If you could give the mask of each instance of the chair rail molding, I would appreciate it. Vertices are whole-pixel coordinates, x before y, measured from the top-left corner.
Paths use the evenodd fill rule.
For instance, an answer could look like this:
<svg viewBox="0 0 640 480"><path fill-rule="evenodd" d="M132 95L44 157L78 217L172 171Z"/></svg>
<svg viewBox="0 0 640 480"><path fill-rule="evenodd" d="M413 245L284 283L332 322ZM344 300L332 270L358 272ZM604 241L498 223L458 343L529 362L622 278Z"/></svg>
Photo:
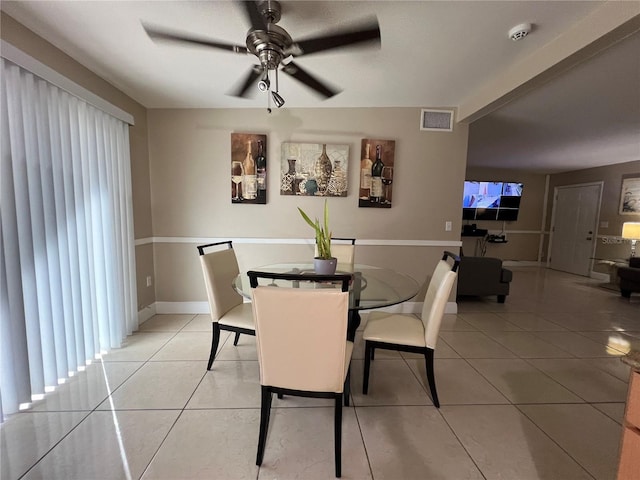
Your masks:
<svg viewBox="0 0 640 480"><path fill-rule="evenodd" d="M240 237L236 238L226 237L146 237L134 240L135 246L160 243L191 244L212 243L220 241L229 240L239 244L264 244L297 245L315 245L315 239L307 238L258 238ZM387 239L357 239L357 246L416 246L439 247L461 247L463 243L459 240L413 240L395 239L391 240Z"/></svg>

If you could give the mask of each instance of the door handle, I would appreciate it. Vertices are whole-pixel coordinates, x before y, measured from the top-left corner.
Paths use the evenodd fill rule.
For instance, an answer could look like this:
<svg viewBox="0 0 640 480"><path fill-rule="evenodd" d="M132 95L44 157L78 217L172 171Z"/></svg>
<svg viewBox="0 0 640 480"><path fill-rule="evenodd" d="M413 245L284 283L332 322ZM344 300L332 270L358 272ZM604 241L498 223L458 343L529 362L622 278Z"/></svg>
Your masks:
<svg viewBox="0 0 640 480"><path fill-rule="evenodd" d="M586 240L592 240L592 237L586 237Z"/></svg>

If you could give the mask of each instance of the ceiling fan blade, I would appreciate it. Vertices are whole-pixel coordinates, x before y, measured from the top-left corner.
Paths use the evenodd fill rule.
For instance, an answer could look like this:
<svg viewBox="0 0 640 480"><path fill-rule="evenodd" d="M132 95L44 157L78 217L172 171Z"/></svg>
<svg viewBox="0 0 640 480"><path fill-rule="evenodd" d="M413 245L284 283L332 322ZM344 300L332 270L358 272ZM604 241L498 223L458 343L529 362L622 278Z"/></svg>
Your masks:
<svg viewBox="0 0 640 480"><path fill-rule="evenodd" d="M151 39L156 40L176 42L194 45L206 46L229 51L236 53L247 54L249 50L244 46L236 45L217 41L180 32L175 32L146 24L143 23L143 28Z"/></svg>
<svg viewBox="0 0 640 480"><path fill-rule="evenodd" d="M253 1L243 1L245 12L249 21L252 30L267 30L267 24L264 16L260 12L257 2Z"/></svg>
<svg viewBox="0 0 640 480"><path fill-rule="evenodd" d="M263 70L259 65L254 65L248 72L243 81L238 83L237 88L231 91L228 95L239 97L245 97L247 92L251 86L255 83L262 74Z"/></svg>
<svg viewBox="0 0 640 480"><path fill-rule="evenodd" d="M365 24L359 26L327 33L319 36L301 40L295 42L286 53L295 56L306 55L332 49L344 47L357 44L370 43L380 45L381 36L379 26L377 19L373 19Z"/></svg>
<svg viewBox="0 0 640 480"><path fill-rule="evenodd" d="M329 98L335 95L341 91L333 88L321 81L304 70L299 66L293 62L287 64L282 66L282 71L296 79L325 97Z"/></svg>

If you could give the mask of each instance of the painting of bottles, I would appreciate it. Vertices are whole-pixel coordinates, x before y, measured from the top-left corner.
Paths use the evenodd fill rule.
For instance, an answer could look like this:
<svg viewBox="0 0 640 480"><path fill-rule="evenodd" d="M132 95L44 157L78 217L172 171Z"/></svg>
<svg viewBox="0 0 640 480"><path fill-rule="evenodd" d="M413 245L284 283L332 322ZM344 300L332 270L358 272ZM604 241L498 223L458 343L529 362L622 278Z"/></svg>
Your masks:
<svg viewBox="0 0 640 480"><path fill-rule="evenodd" d="M361 146L361 157L359 175L359 207L386 208L392 208L393 180L395 165L395 140L362 139Z"/></svg>
<svg viewBox="0 0 640 480"><path fill-rule="evenodd" d="M349 145L298 143L290 143L284 142L282 146L281 154L280 191L281 195L288 195L346 197L348 186L348 173Z"/></svg>
<svg viewBox="0 0 640 480"><path fill-rule="evenodd" d="M231 133L231 203L266 204L267 188L267 136L259 134L237 133Z"/></svg>

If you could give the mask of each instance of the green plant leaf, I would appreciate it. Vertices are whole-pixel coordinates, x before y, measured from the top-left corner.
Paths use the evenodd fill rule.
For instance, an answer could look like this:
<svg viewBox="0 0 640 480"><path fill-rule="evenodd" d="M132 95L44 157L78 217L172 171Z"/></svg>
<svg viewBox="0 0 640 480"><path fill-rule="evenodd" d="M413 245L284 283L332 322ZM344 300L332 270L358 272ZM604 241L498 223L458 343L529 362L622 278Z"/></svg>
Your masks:
<svg viewBox="0 0 640 480"><path fill-rule="evenodd" d="M318 226L315 224L314 223L304 211L298 207L298 209L304 220L313 228L317 230Z"/></svg>
<svg viewBox="0 0 640 480"><path fill-rule="evenodd" d="M315 219L315 223L300 207L297 207L301 215L308 225L314 229L315 233L315 238L319 257L325 259L331 258L331 235L328 226L329 215L327 202L325 198L324 213L324 226L321 225L318 218Z"/></svg>

